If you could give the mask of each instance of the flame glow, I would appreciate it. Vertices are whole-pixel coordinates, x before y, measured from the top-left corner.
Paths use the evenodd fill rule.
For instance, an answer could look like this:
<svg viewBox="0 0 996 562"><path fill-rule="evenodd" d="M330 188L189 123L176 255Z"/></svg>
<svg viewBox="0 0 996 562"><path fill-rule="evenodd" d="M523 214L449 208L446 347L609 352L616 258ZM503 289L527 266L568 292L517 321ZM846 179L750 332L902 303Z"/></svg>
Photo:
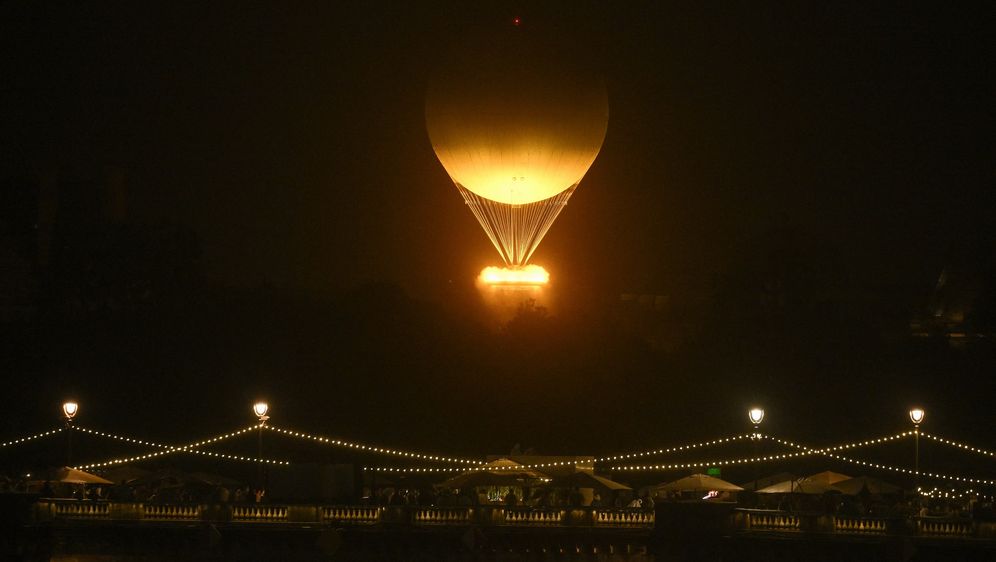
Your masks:
<svg viewBox="0 0 996 562"><path fill-rule="evenodd" d="M505 268L495 267L487 267L481 271L479 278L483 283L490 285L546 285L549 281L549 274L543 267L535 265L525 265L527 266Z"/></svg>

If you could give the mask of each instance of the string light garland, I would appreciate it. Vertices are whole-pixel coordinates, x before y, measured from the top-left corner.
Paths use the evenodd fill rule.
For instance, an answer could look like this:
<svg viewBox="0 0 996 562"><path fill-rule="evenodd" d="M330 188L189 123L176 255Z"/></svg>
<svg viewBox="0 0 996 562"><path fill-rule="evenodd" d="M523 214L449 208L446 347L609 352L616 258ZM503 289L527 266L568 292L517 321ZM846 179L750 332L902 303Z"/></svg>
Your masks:
<svg viewBox="0 0 996 562"><path fill-rule="evenodd" d="M73 429L103 437L138 444L151 446L159 448L174 450L186 448L196 448L228 439L241 435L259 428L259 424L255 424L245 428L200 441L185 445L180 446L164 444L121 436L97 430L74 426Z"/></svg>
<svg viewBox="0 0 996 562"><path fill-rule="evenodd" d="M283 461L235 455L206 451L202 451L185 447L178 447L170 450L161 451L130 457L114 459L107 461L78 466L73 468L83 469L99 468L150 459L175 453L182 452L225 459L275 465L289 465L289 461Z"/></svg>
<svg viewBox="0 0 996 562"><path fill-rule="evenodd" d="M610 470L626 471L669 470L721 466L756 463L787 459L811 455L815 453L805 451L801 452L784 453L742 458L718 460L700 461L681 463L646 465L614 466Z"/></svg>
<svg viewBox="0 0 996 562"><path fill-rule="evenodd" d="M1 443L0 444L0 448L3 448L23 443L44 437L58 433L64 430L62 428L58 428L52 430L21 438Z"/></svg>
<svg viewBox="0 0 996 562"><path fill-rule="evenodd" d="M932 478L979 484L994 485L996 481L984 479L949 475L935 473L922 471L917 471L905 468L859 460L846 457L830 452L832 449L814 449L801 445L769 436L770 439L779 443L811 452L813 454L821 454L839 460L862 466L912 475L918 474L924 476Z"/></svg>
<svg viewBox="0 0 996 562"><path fill-rule="evenodd" d="M930 491L920 490L920 495L931 498L943 498L960 499L966 497L973 497L976 493L975 489L970 489L959 491L953 488L947 489L942 489L935 487Z"/></svg>
<svg viewBox="0 0 996 562"><path fill-rule="evenodd" d="M615 470L668 470L737 464L749 464L757 462L766 462L780 460L816 454L824 454L831 451L842 450L884 443L904 438L914 434L911 432L903 432L898 434L849 443L831 446L819 449L814 449L762 434L753 434L759 438L770 439L780 444L805 450L800 453L786 453L765 455L745 458L694 462L650 465L624 466L611 467Z"/></svg>
<svg viewBox="0 0 996 562"><path fill-rule="evenodd" d="M764 437L758 433L754 433L723 438L692 444L671 447L634 453L623 454L601 457L594 459L595 463L612 461L647 456L653 456L678 452L685 450L700 448L757 437Z"/></svg>
<svg viewBox="0 0 996 562"><path fill-rule="evenodd" d="M484 461L441 456L376 446L325 437L281 428L266 424L263 428L287 435L310 440L325 444L389 455L406 457L432 461L478 465Z"/></svg>
<svg viewBox="0 0 996 562"><path fill-rule="evenodd" d="M68 426L0 443L1 449L59 433L66 429L129 443L162 449L154 452L83 465L76 468L84 469L104 467L149 459L180 452L231 460L277 465L290 465L288 461L259 458L198 450L202 447L261 429L267 429L286 435L309 440L328 445L426 461L474 465L461 467L364 467L363 471L404 473L448 473L474 471L509 471L574 465L581 462L595 464L675 453L748 439L763 438L798 450L793 452L729 459L660 464L612 466L612 470L626 471L649 470L668 470L746 464L774 461L813 455L821 455L861 466L900 473L975 484L994 485L996 481L984 479L933 473L855 459L836 454L840 451L891 442L918 435L957 448L990 457L996 458L995 452L915 430L887 436L820 448L816 448L771 436L754 433L710 440L697 443L643 451L587 458L505 466L489 466L482 461L395 449L325 437L263 424L255 424L241 429L184 445L171 445L123 436L79 426ZM955 497L956 490L949 491L935 488L932 492L921 492L930 497ZM960 494L973 493L971 489Z"/></svg>
<svg viewBox="0 0 996 562"><path fill-rule="evenodd" d="M197 448L241 435L259 428L259 423L245 428L185 445L179 446L168 445L125 437L85 428L75 428L82 431L100 436L128 442L151 446L163 449L164 450L142 455L113 459L106 461L79 466L74 468L83 469L98 468L139 461L171 454L181 452L231 460L277 465L289 465L289 461L284 461L268 459L198 450Z"/></svg>
<svg viewBox="0 0 996 562"><path fill-rule="evenodd" d="M930 434L921 431L920 435L929 439L949 445L961 449L991 457L996 457L996 453L983 449L964 444L951 440Z"/></svg>
<svg viewBox="0 0 996 562"><path fill-rule="evenodd" d="M590 463L599 463L638 457L665 454L704 447L751 438L751 435L738 435L733 437L720 438L709 441L640 452L604 456L600 457L546 462L540 463L519 464L506 466L496 466L482 465L466 468L462 467L454 468L426 467L364 467L365 471L384 472L413 473L418 472L464 472L472 470L487 471L504 471L553 467L575 465L581 462Z"/></svg>
<svg viewBox="0 0 996 562"><path fill-rule="evenodd" d="M715 439L708 441L634 453L611 455L589 459L577 459L573 461L563 461L505 466L481 466L474 469L495 471L562 466L583 462L601 463L632 458L672 453L748 439L768 438L760 433L754 433ZM802 455L797 453L784 455L773 455L716 461L611 467L614 470L666 470L723 464L741 464L782 459ZM882 443L912 436L914 432L903 432L898 434L833 446L821 450L833 451ZM458 468L411 467L365 467L364 470L373 471L406 473L417 472L448 472L474 470Z"/></svg>
<svg viewBox="0 0 996 562"><path fill-rule="evenodd" d="M702 461L697 461L682 463L643 465L613 466L610 470L629 471L652 470L664 470L742 464L799 457L814 454L810 452L795 452L755 457L733 459ZM457 468L405 467L400 468L388 467L364 467L365 471L404 473L435 472L448 472L480 470L496 471L507 470L514 470L526 468L535 468L539 465L516 465L507 467L474 467L469 469ZM556 463L546 463L550 466Z"/></svg>
<svg viewBox="0 0 996 562"><path fill-rule="evenodd" d="M855 448L885 443L913 436L914 431L906 431L893 435L863 440L850 443L818 448L814 448L808 447L770 436L763 436L780 444L790 446L794 448L804 448L818 453L835 451Z"/></svg>

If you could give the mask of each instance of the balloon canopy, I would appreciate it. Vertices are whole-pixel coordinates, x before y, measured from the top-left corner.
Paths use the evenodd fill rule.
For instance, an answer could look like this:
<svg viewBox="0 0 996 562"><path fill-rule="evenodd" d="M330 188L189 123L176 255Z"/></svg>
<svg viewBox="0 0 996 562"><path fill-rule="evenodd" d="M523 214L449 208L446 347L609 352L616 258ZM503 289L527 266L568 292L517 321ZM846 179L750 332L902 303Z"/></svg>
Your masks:
<svg viewBox="0 0 996 562"><path fill-rule="evenodd" d="M426 103L426 124L433 150L508 264L524 264L597 156L607 131L608 101L604 82L579 52L549 43L531 31L511 26L501 34L478 38L475 45L461 44L440 67L429 84Z"/></svg>

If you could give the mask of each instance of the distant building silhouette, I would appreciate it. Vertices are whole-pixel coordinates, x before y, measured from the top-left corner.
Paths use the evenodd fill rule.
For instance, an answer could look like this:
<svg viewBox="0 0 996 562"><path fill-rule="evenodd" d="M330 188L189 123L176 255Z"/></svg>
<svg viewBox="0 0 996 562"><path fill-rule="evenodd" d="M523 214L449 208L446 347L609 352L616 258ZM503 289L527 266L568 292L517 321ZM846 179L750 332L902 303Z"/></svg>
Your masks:
<svg viewBox="0 0 996 562"><path fill-rule="evenodd" d="M985 275L985 256L977 253L978 249L963 249L959 252L953 252L940 272L934 285L926 299L926 303L915 313L910 324L910 335L919 338L944 338L953 346L960 346L974 340L994 337L991 312L986 305L987 299L991 299L995 287L991 286L994 280Z"/></svg>
<svg viewBox="0 0 996 562"><path fill-rule="evenodd" d="M0 321L6 322L29 319L36 313L38 297L45 279L74 250L74 246L87 237L82 234L124 222L127 218L127 186L125 172L118 168L109 168L96 177L79 177L50 168L32 176L10 177L0 181Z"/></svg>

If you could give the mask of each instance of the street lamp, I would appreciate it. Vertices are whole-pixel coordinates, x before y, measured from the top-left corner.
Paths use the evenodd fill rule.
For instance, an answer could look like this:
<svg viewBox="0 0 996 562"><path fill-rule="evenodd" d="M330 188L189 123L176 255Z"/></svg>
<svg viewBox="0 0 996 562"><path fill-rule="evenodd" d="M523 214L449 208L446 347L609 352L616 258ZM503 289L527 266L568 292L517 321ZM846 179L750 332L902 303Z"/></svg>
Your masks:
<svg viewBox="0 0 996 562"><path fill-rule="evenodd" d="M763 409L755 406L748 411L748 417L750 421L754 426L754 431L751 435L751 440L753 444L753 451L755 459L754 463L754 493L757 494L758 482L758 470L756 461L758 445L761 435L759 432L759 426L763 419L765 413Z"/></svg>
<svg viewBox="0 0 996 562"><path fill-rule="evenodd" d="M77 414L79 407L77 403L73 401L66 401L62 406L62 411L66 418L67 423L71 423L73 417Z"/></svg>
<svg viewBox="0 0 996 562"><path fill-rule="evenodd" d="M919 407L914 407L908 412L910 420L914 425L915 451L915 462L914 469L915 485L918 497L920 493L919 478L919 426L923 421L925 417L925 411Z"/></svg>
<svg viewBox="0 0 996 562"><path fill-rule="evenodd" d="M265 423L265 421L269 419L269 416L266 415L268 411L268 403L261 401L257 401L253 406L253 411L260 421L261 425Z"/></svg>
<svg viewBox="0 0 996 562"><path fill-rule="evenodd" d="M67 466L71 466L72 446L72 429L73 431L72 421L79 409L78 403L70 400L63 403L62 407L62 411L65 418L65 425L67 432L67 445L66 462Z"/></svg>
<svg viewBox="0 0 996 562"><path fill-rule="evenodd" d="M763 420L765 413L763 409L758 407L754 407L749 410L748 415L749 419L754 425L757 431L758 427Z"/></svg>
<svg viewBox="0 0 996 562"><path fill-rule="evenodd" d="M259 490L263 490L263 472L262 449L263 430L266 422L269 418L268 414L268 404L264 401L256 401L252 408L253 412L257 417L259 421L258 432L258 442L257 457L258 461L257 480Z"/></svg>

